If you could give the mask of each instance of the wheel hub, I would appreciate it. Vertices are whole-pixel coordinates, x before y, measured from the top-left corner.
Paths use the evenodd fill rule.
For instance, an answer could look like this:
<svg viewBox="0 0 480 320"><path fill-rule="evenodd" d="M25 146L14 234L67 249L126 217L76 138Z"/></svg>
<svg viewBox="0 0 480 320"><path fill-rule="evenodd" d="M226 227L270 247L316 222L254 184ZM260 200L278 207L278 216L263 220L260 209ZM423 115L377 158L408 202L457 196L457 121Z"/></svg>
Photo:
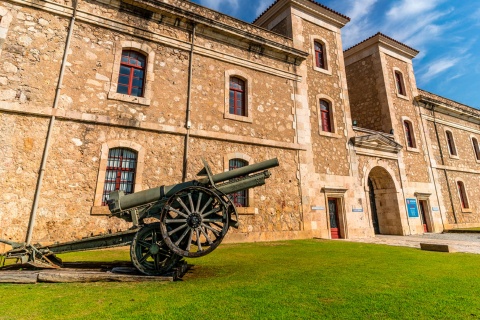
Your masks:
<svg viewBox="0 0 480 320"><path fill-rule="evenodd" d="M160 249L158 245L157 244L153 244L150 248L149 250L152 255L155 255L159 253Z"/></svg>
<svg viewBox="0 0 480 320"><path fill-rule="evenodd" d="M201 224L202 222L202 217L197 213L192 213L187 219L187 223L190 228L194 228L194 229L198 228Z"/></svg>

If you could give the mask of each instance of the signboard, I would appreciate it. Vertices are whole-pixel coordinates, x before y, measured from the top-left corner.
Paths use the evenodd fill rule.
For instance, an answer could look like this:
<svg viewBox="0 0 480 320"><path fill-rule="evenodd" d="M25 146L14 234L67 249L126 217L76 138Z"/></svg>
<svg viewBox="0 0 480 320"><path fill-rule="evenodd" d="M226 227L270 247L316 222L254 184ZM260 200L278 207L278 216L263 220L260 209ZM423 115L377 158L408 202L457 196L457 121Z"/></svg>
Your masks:
<svg viewBox="0 0 480 320"><path fill-rule="evenodd" d="M352 212L363 212L363 207L359 207L361 208L352 208Z"/></svg>
<svg viewBox="0 0 480 320"><path fill-rule="evenodd" d="M408 216L412 218L418 218L419 216L418 210L417 203L415 198L407 198L406 201L407 204Z"/></svg>
<svg viewBox="0 0 480 320"><path fill-rule="evenodd" d="M325 210L325 207L319 206L312 206L311 209L314 210Z"/></svg>
<svg viewBox="0 0 480 320"><path fill-rule="evenodd" d="M432 207L432 211L439 211L439 207Z"/></svg>

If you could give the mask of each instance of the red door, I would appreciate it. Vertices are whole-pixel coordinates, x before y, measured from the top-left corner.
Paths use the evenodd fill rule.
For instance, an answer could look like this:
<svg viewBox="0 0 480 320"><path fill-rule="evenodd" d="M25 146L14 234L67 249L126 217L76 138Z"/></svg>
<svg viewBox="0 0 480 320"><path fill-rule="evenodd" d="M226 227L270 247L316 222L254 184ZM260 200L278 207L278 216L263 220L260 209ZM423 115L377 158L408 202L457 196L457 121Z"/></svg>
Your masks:
<svg viewBox="0 0 480 320"><path fill-rule="evenodd" d="M328 207L329 211L330 223L331 238L333 239L337 239L341 238L339 226L338 212L337 199L335 198L328 198Z"/></svg>
<svg viewBox="0 0 480 320"><path fill-rule="evenodd" d="M419 204L420 214L422 221L424 233L429 232L428 227L426 220L427 204L425 200L419 200Z"/></svg>

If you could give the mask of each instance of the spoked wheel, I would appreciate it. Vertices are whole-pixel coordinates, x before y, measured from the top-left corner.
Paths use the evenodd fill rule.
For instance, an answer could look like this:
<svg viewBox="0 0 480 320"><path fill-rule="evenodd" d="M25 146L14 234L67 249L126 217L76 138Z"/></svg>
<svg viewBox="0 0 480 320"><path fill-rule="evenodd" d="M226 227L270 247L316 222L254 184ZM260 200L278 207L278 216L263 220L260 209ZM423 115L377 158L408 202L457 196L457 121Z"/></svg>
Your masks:
<svg viewBox="0 0 480 320"><path fill-rule="evenodd" d="M181 257L170 250L163 240L160 231L160 223L152 223L141 228L136 234L131 244L130 253L131 259L135 267L141 272L147 275L160 275L170 270L181 258Z"/></svg>
<svg viewBox="0 0 480 320"><path fill-rule="evenodd" d="M161 232L166 244L172 251L181 256L186 257L198 257L203 256L211 252L220 244L228 230L229 213L223 200L211 190L201 187L188 187L171 196L165 205L161 217Z"/></svg>

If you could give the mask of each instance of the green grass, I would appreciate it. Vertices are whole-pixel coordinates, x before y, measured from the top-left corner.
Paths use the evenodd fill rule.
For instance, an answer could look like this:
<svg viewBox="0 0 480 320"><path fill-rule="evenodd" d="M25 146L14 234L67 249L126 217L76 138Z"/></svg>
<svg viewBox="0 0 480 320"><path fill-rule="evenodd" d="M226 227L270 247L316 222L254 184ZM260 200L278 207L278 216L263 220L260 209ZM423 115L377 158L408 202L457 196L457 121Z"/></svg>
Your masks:
<svg viewBox="0 0 480 320"><path fill-rule="evenodd" d="M257 319L480 319L480 255L421 251L417 249L335 241L305 240L250 244L223 244L211 254L202 258L188 260L196 266L180 282L168 283L96 283L72 284L0 285L0 319ZM128 250L109 250L109 251L77 253L61 256L65 261L82 260L128 260Z"/></svg>

